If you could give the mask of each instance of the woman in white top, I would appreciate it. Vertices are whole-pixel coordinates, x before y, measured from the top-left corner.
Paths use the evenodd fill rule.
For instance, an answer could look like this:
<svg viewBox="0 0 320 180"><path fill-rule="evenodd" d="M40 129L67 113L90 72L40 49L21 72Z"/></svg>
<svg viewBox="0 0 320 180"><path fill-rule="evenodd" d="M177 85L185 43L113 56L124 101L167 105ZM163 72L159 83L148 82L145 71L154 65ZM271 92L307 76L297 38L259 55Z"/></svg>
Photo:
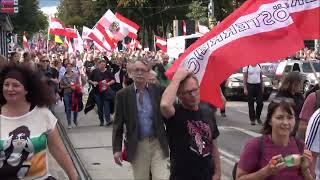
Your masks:
<svg viewBox="0 0 320 180"><path fill-rule="evenodd" d="M4 66L0 71L0 86L2 89L0 96L0 175L1 179L46 179L50 177L48 170L48 161L47 154L48 150L58 163L65 171L71 180L77 179L77 174L73 164L61 140L56 127L57 120L47 107L53 101L48 95L48 88L41 78L39 74L26 66L11 63Z"/></svg>

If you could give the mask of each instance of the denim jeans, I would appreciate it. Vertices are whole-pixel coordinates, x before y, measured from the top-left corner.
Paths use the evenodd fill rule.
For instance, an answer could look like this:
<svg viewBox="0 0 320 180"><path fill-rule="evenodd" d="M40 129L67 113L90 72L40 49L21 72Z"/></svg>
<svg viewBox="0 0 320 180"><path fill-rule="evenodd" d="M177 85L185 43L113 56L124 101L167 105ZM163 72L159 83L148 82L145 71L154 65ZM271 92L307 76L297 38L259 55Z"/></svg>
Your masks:
<svg viewBox="0 0 320 180"><path fill-rule="evenodd" d="M72 94L71 92L69 93L64 93L64 99L63 97L65 107L65 111L67 119L68 125L69 126L71 126L71 115L72 99ZM75 120L73 120L76 125L77 125L77 113L79 112L73 112L73 119Z"/></svg>
<svg viewBox="0 0 320 180"><path fill-rule="evenodd" d="M99 119L101 124L104 124L104 118L107 123L110 121L110 101L106 100L101 93L95 93L94 95L95 101L97 105L98 109L98 113Z"/></svg>

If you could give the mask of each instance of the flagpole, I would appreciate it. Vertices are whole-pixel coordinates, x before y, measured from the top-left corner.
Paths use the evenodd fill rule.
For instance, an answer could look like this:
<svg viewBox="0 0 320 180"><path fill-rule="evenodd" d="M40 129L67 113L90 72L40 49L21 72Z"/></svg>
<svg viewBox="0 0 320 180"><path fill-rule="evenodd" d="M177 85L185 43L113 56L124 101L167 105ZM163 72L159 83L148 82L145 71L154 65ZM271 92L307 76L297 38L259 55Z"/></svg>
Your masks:
<svg viewBox="0 0 320 180"><path fill-rule="evenodd" d="M49 46L49 42L50 34L49 36L50 25L51 19L51 15L49 15L49 24L47 32L47 53L48 55L49 50L48 52L49 47L48 46Z"/></svg>
<svg viewBox="0 0 320 180"><path fill-rule="evenodd" d="M154 44L154 50L156 53L156 37L154 32L154 38L153 36Z"/></svg>

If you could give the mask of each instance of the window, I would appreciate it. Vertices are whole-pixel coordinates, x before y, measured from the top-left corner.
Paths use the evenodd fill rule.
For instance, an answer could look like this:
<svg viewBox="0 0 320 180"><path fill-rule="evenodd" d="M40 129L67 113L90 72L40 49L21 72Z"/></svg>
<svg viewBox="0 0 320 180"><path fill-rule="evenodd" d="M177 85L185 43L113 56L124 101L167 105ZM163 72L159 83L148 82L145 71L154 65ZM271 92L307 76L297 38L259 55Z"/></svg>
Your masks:
<svg viewBox="0 0 320 180"><path fill-rule="evenodd" d="M291 65L287 65L284 70L284 72L286 72L287 73L291 71L292 67Z"/></svg>
<svg viewBox="0 0 320 180"><path fill-rule="evenodd" d="M303 72L308 73L312 73L313 72L311 66L309 62L305 63L304 62L302 66ZM320 63L312 63L316 72L320 72Z"/></svg>

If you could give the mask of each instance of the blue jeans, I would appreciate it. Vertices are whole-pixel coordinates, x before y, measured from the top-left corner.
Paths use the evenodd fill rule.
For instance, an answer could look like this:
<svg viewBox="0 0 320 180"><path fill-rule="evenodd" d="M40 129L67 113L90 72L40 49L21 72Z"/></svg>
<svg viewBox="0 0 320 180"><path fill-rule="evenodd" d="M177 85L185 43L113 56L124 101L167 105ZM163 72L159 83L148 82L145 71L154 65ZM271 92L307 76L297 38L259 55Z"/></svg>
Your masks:
<svg viewBox="0 0 320 180"><path fill-rule="evenodd" d="M95 93L94 95L95 101L97 105L98 109L98 114L100 122L100 124L104 124L104 118L107 123L110 121L110 101L106 100L101 93Z"/></svg>
<svg viewBox="0 0 320 180"><path fill-rule="evenodd" d="M68 125L69 126L71 126L71 114L72 98L72 94L71 92L69 93L64 93L64 99L63 97L65 107L65 111L67 119ZM77 125L77 113L79 112L73 112L73 116L74 120L73 120L76 125Z"/></svg>

